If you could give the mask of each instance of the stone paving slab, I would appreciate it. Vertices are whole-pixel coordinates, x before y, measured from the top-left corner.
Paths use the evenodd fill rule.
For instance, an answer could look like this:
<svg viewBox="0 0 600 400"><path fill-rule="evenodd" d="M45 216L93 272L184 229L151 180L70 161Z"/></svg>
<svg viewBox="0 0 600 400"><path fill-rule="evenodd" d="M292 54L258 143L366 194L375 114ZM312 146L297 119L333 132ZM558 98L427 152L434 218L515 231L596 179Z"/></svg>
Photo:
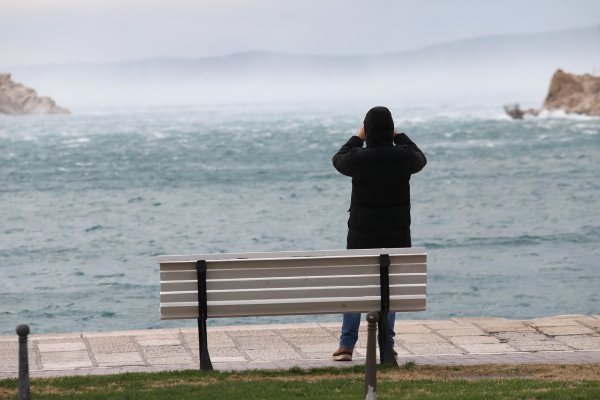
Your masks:
<svg viewBox="0 0 600 400"><path fill-rule="evenodd" d="M452 365L543 363L600 363L600 315L569 315L517 321L491 317L469 318L454 318L447 320L397 320L395 341L399 364L414 360L417 364ZM29 353L30 373L34 377L117 373L143 371L147 372L198 368L198 334L195 328L171 328L165 329L55 334L34 334L29 336ZM366 322L361 327L352 362L333 362L330 355L337 347L341 323L307 323L300 324L255 325L212 327L208 329L209 348L214 368L220 370L272 369L296 367L306 368L334 366L340 367L364 364L366 352ZM0 377L17 377L18 365L17 336L0 336Z"/></svg>
<svg viewBox="0 0 600 400"><path fill-rule="evenodd" d="M41 353L42 365L44 370L65 370L83 368L90 368L94 366L87 351L61 351L59 352L47 352Z"/></svg>
<svg viewBox="0 0 600 400"><path fill-rule="evenodd" d="M58 352L65 352L65 351L69 352L81 350L85 351L86 349L85 343L82 340L77 342L60 342L42 343L38 343L38 348L41 353Z"/></svg>
<svg viewBox="0 0 600 400"><path fill-rule="evenodd" d="M146 365L140 354L136 352L124 352L122 353L117 353L95 354L95 360L99 367L124 366L141 366Z"/></svg>
<svg viewBox="0 0 600 400"><path fill-rule="evenodd" d="M588 328L584 326L578 325L570 325L568 326L556 326L550 327L546 326L542 327L538 327L538 330L544 334L550 336L562 336L571 335L592 334L596 332L592 328Z"/></svg>
<svg viewBox="0 0 600 400"><path fill-rule="evenodd" d="M111 336L101 337L99 336L86 339L90 346L92 353L97 355L99 354L126 353L137 352L133 337L129 336Z"/></svg>

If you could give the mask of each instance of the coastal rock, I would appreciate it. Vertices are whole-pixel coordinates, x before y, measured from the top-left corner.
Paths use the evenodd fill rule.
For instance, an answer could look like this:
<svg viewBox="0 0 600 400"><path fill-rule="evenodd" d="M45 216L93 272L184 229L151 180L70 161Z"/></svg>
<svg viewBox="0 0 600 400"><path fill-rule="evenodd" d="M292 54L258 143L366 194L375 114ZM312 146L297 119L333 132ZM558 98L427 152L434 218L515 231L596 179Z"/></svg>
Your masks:
<svg viewBox="0 0 600 400"><path fill-rule="evenodd" d="M0 73L0 114L8 114L12 115L19 114L70 114L69 110L56 105L55 101L48 97L38 97L36 91L12 80L10 74L6 73Z"/></svg>
<svg viewBox="0 0 600 400"><path fill-rule="evenodd" d="M579 75L567 73L558 68L552 77L549 90L544 102L542 110L534 109L521 110L518 104L504 106L505 112L514 119L521 119L527 115L537 115L542 111L563 111L566 113L580 114L594 116L600 116L600 77L596 77L589 74Z"/></svg>
<svg viewBox="0 0 600 400"><path fill-rule="evenodd" d="M580 75L570 74L559 69L554 74L552 78L548 94L544 103L543 108L550 111L558 110L562 110L568 113L584 114L594 116L600 116L600 77L596 77L589 74Z"/></svg>

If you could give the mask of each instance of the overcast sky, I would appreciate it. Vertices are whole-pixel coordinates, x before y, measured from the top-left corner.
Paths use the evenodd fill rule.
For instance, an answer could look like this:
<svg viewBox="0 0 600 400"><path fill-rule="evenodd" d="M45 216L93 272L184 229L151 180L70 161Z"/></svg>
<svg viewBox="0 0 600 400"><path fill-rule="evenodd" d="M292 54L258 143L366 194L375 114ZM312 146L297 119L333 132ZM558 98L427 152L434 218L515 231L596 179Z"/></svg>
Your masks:
<svg viewBox="0 0 600 400"><path fill-rule="evenodd" d="M600 0L367 0L0 0L0 65L83 62L104 62L172 56L193 58L228 54L241 51L258 50L326 54L367 54L391 52L413 49L440 42L486 35L541 32L600 24Z"/></svg>

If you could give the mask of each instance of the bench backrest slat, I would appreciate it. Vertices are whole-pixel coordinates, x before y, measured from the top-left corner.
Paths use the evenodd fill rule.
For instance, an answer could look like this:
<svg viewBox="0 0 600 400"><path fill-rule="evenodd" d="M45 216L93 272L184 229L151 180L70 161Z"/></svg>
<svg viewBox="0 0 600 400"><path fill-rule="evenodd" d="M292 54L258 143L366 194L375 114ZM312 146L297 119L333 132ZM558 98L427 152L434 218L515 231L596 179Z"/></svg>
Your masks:
<svg viewBox="0 0 600 400"><path fill-rule="evenodd" d="M158 256L158 260L160 264L174 262L194 262L197 260L211 260L215 261L220 260L253 259L274 259L297 258L314 258L364 256L366 255L377 256L384 251L388 251L387 254L410 255L414 254L419 255L426 255L425 248L412 247L413 248L364 249L330 250L300 251L291 251L255 253L225 253L203 254L179 255L168 255Z"/></svg>
<svg viewBox="0 0 600 400"><path fill-rule="evenodd" d="M312 288L286 289L268 289L240 290L208 291L207 298L209 302L216 301L231 301L236 300L241 301L263 299L283 299L302 298L325 297L347 297L351 294L353 296L376 296L380 294L379 285L359 287L355 286L343 286ZM186 292L165 292L160 295L160 302L194 302L198 300L197 291L190 291ZM426 294L426 289L424 284L417 284L415 285L402 285L390 286L390 294Z"/></svg>
<svg viewBox="0 0 600 400"><path fill-rule="evenodd" d="M359 298L325 299L321 300L315 299L302 299L297 302L290 301L273 303L269 301L259 302L234 302L234 304L222 304L218 302L209 306L209 317L236 317L317 314L352 312L368 312L380 309L380 298L377 296L372 298ZM196 304L190 303L173 303L161 307L161 319L194 319L198 317L198 308ZM399 311L425 311L425 295L416 295L390 299L390 310Z"/></svg>
<svg viewBox="0 0 600 400"><path fill-rule="evenodd" d="M276 269L287 268L312 268L317 269L327 267L341 267L345 268L354 266L358 267L379 266L378 256L353 257L349 256L338 256L340 257L312 258L298 257L283 259L243 259L221 260L210 260L213 267L218 270L245 269L265 269L272 268ZM161 272L174 271L195 271L196 267L196 261L188 261L169 261L161 262ZM390 256L390 262L392 265L397 264L417 264L426 262L426 254L410 254L408 255L396 255Z"/></svg>
<svg viewBox="0 0 600 400"><path fill-rule="evenodd" d="M242 268L222 270L209 268L207 272L207 280L255 279L269 278L302 277L309 277L346 276L370 274L371 275L379 275L379 266L371 265L365 265L363 266L351 266L345 267L341 266L329 267L306 267L294 268L282 267L278 269ZM192 271L162 271L160 277L162 281L196 280L196 270ZM390 271L406 274L417 273L426 273L426 264L423 263L419 264L391 264Z"/></svg>
<svg viewBox="0 0 600 400"><path fill-rule="evenodd" d="M209 280L209 293L213 290L232 290L255 289L303 287L346 286L379 285L379 274L366 274L364 275L316 276L304 277L299 277L260 279L253 278L253 279L242 278L235 280L230 279L226 280ZM405 274L390 274L390 285L411 284L426 284L426 273L409 273ZM197 288L196 280L186 280L184 281L163 281L161 284L161 292L195 291Z"/></svg>

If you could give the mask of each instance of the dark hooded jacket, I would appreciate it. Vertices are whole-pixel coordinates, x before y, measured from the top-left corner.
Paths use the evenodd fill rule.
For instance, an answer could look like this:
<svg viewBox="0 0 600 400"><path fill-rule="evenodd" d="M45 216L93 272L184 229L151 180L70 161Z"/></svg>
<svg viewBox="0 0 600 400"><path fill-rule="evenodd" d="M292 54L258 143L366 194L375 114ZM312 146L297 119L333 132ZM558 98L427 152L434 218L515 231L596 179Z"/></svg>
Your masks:
<svg viewBox="0 0 600 400"><path fill-rule="evenodd" d="M420 171L426 164L425 156L412 140L402 132L393 137L394 125L390 111L384 107L375 107L368 112L364 120L364 126L366 138L366 148L363 148L363 140L356 136L351 137L333 157L333 165L340 173L352 177L352 190L351 203L349 211L347 249L376 248L411 247L410 187L409 183L411 175Z"/></svg>

